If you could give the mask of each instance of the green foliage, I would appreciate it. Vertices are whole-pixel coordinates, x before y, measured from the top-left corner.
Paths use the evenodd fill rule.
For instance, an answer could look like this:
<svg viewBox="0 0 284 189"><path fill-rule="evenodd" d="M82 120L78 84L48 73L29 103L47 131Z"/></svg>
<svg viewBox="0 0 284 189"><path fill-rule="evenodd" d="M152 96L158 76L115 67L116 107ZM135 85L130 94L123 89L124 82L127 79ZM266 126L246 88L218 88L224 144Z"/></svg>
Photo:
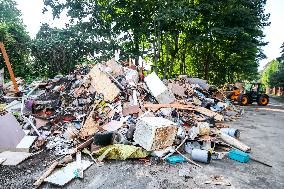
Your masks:
<svg viewBox="0 0 284 189"><path fill-rule="evenodd" d="M265 44L262 40L263 36L262 28L270 24L267 22L269 15L264 13L265 0L154 0L150 1L144 0L118 0L110 1L104 0L82 1L77 0L71 1L44 0L45 6L52 8L54 17L59 17L62 10L67 10L68 14L75 29L73 31L79 35L78 39L82 44L81 48L85 47L84 56L91 52L91 50L100 52L103 56L99 58L105 59L109 58L114 49L120 48L123 60L129 57L135 58L137 65L139 56L147 59L151 59L153 63L153 69L161 76L165 78L169 78L179 74L186 74L202 78L207 79L212 83L219 84L227 82L234 82L240 80L253 80L257 75L258 61L265 57L260 49ZM97 57L90 57L96 60Z"/></svg>
<svg viewBox="0 0 284 189"><path fill-rule="evenodd" d="M271 76L274 73L278 71L279 63L277 60L273 60L267 64L263 71L261 75L262 75L261 79L263 83L264 84L269 87L269 86L272 87L270 84Z"/></svg>
<svg viewBox="0 0 284 189"><path fill-rule="evenodd" d="M261 74L261 79L266 86L269 87L284 87L284 42L281 47L281 55L277 59L272 61L267 64Z"/></svg>
<svg viewBox="0 0 284 189"><path fill-rule="evenodd" d="M280 87L284 87L284 66L282 62L279 66L279 70L271 74L270 79L270 83L269 81L270 86Z"/></svg>
<svg viewBox="0 0 284 189"><path fill-rule="evenodd" d="M269 87L284 87L284 42L281 47L282 48L281 52L281 56L276 59L278 60L274 60L270 62L269 62L262 72L261 77L262 80L265 85Z"/></svg>
<svg viewBox="0 0 284 189"><path fill-rule="evenodd" d="M31 51L32 49L32 56L34 57L33 70L33 75L37 77L41 76L48 77L53 77L58 74L67 74L74 70L75 66L79 61L83 61L84 55L84 47L80 41L79 42L77 36L72 30L72 28L64 29L50 28L48 24L43 24L40 29L36 37L32 42Z"/></svg>
<svg viewBox="0 0 284 189"><path fill-rule="evenodd" d="M0 39L4 44L15 74L16 76L21 77L28 77L31 67L28 60L29 56L29 52L30 38L20 17L21 16L20 12L16 7L15 1L11 0L0 0ZM6 66L2 55L0 51L0 67L6 67ZM5 75L8 76L8 74Z"/></svg>

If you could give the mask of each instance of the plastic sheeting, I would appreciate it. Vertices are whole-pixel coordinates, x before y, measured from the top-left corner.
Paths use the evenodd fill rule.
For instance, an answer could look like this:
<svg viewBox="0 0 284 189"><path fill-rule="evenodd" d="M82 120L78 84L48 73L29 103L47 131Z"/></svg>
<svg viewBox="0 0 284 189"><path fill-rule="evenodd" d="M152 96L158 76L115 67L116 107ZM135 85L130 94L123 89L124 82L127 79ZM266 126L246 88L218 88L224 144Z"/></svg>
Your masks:
<svg viewBox="0 0 284 189"><path fill-rule="evenodd" d="M112 145L105 147L93 152L92 155L95 156L99 156L97 159L100 161L107 159L124 160L130 158L143 158L147 157L150 153L142 149L142 148L129 145L117 144L113 144L115 145Z"/></svg>

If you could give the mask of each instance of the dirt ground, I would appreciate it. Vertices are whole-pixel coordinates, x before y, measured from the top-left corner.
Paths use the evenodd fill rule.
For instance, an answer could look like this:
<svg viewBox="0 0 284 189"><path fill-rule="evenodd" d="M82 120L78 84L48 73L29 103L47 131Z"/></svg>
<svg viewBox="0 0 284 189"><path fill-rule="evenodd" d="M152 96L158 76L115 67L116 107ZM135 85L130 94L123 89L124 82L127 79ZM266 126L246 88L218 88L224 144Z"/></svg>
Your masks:
<svg viewBox="0 0 284 189"><path fill-rule="evenodd" d="M179 189L200 188L229 188L227 189L239 188L243 189L248 188L270 188L277 189L284 188L284 103L271 98L270 106L264 107L253 105L245 108L245 113L242 118L229 124L233 127L238 128L241 132L241 140L252 148L251 155L256 158L272 165L272 169L253 161L243 164L226 158L222 160L216 160L207 165L202 168L195 168L190 163L185 163L174 165L152 158L149 164L139 160L117 161L107 161L104 165L100 166L93 165L88 170L84 172L84 179L76 179L67 184L64 188L72 189L85 188L94 189L98 188L103 189L120 189L125 188L130 189L175 188ZM30 159L15 167L0 166L0 188L31 188L34 181L48 165L52 159L49 155L42 153ZM211 175L223 175L225 179L231 183L231 186L223 186L203 183L209 180ZM40 188L57 188L59 187L46 183Z"/></svg>

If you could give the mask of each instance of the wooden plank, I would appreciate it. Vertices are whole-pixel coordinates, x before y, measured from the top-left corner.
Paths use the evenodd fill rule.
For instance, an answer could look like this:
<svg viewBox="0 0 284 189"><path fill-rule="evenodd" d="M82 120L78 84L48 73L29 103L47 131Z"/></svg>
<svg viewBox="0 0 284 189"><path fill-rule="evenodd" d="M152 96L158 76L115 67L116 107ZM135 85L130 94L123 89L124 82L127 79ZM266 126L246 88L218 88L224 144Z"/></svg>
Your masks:
<svg viewBox="0 0 284 189"><path fill-rule="evenodd" d="M57 166L63 164L72 162L72 156L70 155L66 155L68 156L64 156L61 160L57 160L52 163L45 171L38 179L33 185L37 188L38 187L43 183L44 179L45 179L54 171Z"/></svg>
<svg viewBox="0 0 284 189"><path fill-rule="evenodd" d="M120 92L120 91L118 88L111 80L101 69L103 69L103 67L99 64L93 67L88 75L91 79L91 84L98 93L102 93L104 96L104 100L107 101L112 101L117 97Z"/></svg>
<svg viewBox="0 0 284 189"><path fill-rule="evenodd" d="M47 178L54 170L59 163L59 161L56 161L49 167L48 168L39 178L33 185L36 187L39 187L41 185L45 178Z"/></svg>
<svg viewBox="0 0 284 189"><path fill-rule="evenodd" d="M18 93L19 91L18 85L15 78L14 73L12 69L12 66L11 66L9 58L5 49L5 47L3 43L1 41L0 44L0 48L2 52L4 59L10 75L11 80L13 83L15 91Z"/></svg>
<svg viewBox="0 0 284 189"><path fill-rule="evenodd" d="M161 108L174 108L179 109L190 110L198 112L205 115L209 117L215 117L213 118L217 121L222 121L224 119L223 116L217 113L203 107L193 106L195 105L189 104L185 104L187 105L182 104L178 104L174 103L175 104L144 104L144 107L150 109L157 110Z"/></svg>

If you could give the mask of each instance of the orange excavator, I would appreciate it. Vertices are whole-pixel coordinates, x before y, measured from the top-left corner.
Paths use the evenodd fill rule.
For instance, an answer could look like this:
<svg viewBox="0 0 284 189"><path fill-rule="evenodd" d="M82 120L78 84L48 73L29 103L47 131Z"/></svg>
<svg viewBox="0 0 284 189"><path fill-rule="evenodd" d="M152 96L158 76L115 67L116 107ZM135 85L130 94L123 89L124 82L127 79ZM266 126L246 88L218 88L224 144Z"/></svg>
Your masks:
<svg viewBox="0 0 284 189"><path fill-rule="evenodd" d="M15 78L13 70L8 56L3 42L0 42L0 47L3 57L5 61L5 63L9 72L11 80L14 86L14 88L16 92L16 94L20 94L19 88Z"/></svg>

